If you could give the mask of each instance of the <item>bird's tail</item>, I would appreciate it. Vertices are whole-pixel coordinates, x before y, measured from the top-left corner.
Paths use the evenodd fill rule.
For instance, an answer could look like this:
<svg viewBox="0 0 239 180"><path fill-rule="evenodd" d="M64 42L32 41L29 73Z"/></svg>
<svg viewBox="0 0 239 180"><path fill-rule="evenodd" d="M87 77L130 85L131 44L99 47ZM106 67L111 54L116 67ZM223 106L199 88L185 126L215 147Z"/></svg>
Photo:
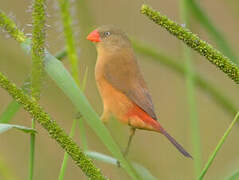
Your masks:
<svg viewBox="0 0 239 180"><path fill-rule="evenodd" d="M158 132L163 134L185 157L193 158L192 157L172 136L168 134L166 130L164 130L164 129L158 121L154 119L150 116L147 113L137 106L135 106L133 110L128 113L128 116L134 116L138 117L144 122L142 126L142 124L138 124L138 121L135 121L131 122L131 124L132 126L140 129L144 129Z"/></svg>
<svg viewBox="0 0 239 180"><path fill-rule="evenodd" d="M154 121L154 123L152 123L152 125L155 129L155 131L160 132L162 134L175 146L185 157L192 158L192 157L178 142L164 129L158 121Z"/></svg>
<svg viewBox="0 0 239 180"><path fill-rule="evenodd" d="M185 157L192 158L192 156L178 143L171 135L167 133L167 131L161 128L160 132L175 146Z"/></svg>

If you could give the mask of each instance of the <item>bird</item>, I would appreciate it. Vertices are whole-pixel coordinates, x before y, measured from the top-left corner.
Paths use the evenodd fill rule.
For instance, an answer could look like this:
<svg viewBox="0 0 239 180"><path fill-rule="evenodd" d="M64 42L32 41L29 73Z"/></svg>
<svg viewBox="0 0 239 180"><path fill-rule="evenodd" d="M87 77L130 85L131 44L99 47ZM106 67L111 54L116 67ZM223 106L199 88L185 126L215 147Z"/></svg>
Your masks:
<svg viewBox="0 0 239 180"><path fill-rule="evenodd" d="M193 158L161 125L155 113L154 107L150 93L142 74L130 40L125 32L118 28L112 25L104 25L95 29L88 35L86 39L94 43L97 51L97 59L95 67L95 79L103 104L103 112L101 116L102 123L107 123L111 116L112 116L124 124L130 126L130 134L127 146L123 154L127 155L133 137L135 133L136 129L148 130L160 133L166 137L185 157Z"/></svg>

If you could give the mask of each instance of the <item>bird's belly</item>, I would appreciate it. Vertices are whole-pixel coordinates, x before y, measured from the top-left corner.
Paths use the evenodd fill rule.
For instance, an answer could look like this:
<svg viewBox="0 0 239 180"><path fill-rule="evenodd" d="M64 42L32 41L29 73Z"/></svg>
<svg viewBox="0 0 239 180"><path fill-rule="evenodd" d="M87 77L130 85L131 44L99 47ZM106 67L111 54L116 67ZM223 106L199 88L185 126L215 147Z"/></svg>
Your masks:
<svg viewBox="0 0 239 180"><path fill-rule="evenodd" d="M127 114L130 108L131 109L132 108L134 104L129 100L127 96L118 90L116 89L109 83L104 79L101 79L97 81L98 88L103 101L104 107L104 112L108 112L113 114L117 119L123 123L129 124L128 123L128 119Z"/></svg>
<svg viewBox="0 0 239 180"><path fill-rule="evenodd" d="M152 119L149 115L142 110L136 105L123 93L116 89L104 79L99 80L101 81L97 81L98 88L102 98L104 106L104 113L106 114L108 113L112 113L115 118L121 122L127 124L136 128L143 129L151 130L155 131L156 129L153 127L156 122L156 121Z"/></svg>

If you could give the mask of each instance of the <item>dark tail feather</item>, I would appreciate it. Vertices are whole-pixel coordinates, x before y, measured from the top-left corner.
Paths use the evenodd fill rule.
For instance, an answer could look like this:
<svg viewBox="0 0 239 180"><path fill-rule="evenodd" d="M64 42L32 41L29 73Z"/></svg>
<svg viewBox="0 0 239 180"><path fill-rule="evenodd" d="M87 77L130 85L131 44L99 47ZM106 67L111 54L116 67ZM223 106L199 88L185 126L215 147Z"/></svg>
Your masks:
<svg viewBox="0 0 239 180"><path fill-rule="evenodd" d="M193 158L192 157L179 143L170 135L164 130L161 130L161 132L174 146L185 156L189 158Z"/></svg>

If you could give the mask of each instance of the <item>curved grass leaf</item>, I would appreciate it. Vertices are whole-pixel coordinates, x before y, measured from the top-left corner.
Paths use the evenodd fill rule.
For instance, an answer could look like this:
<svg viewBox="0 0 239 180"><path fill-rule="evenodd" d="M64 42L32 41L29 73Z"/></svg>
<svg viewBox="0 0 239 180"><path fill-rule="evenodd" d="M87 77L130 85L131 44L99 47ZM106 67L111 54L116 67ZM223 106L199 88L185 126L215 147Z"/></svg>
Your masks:
<svg viewBox="0 0 239 180"><path fill-rule="evenodd" d="M96 160L100 160L99 161L115 165L116 166L118 166L117 159L114 158L110 156L96 152L90 151L86 151L85 153L90 157ZM139 164L137 163L132 163L132 165L140 176L144 179L147 180L157 180L157 178L156 178L145 168Z"/></svg>
<svg viewBox="0 0 239 180"><path fill-rule="evenodd" d="M15 129L20 130L26 133L36 133L36 130L34 129L23 126L11 124L8 124L0 123L0 134L7 131L11 129Z"/></svg>

